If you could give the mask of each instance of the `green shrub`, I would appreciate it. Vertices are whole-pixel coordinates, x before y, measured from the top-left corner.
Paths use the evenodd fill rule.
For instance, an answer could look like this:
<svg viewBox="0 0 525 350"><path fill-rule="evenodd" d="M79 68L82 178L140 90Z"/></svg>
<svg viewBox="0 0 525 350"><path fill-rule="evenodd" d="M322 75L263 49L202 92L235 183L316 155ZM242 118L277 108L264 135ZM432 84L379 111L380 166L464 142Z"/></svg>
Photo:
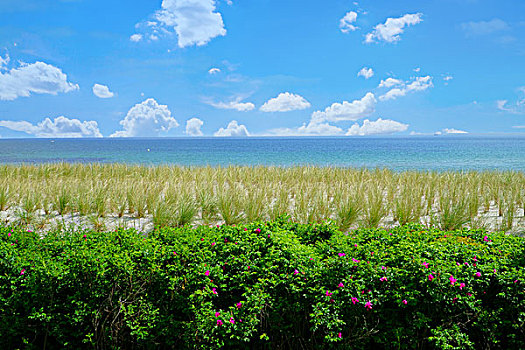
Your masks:
<svg viewBox="0 0 525 350"><path fill-rule="evenodd" d="M0 228L0 348L218 348L323 348L337 346L354 349L398 348L443 349L495 348L508 349L525 348L525 239L500 233L489 234L479 230L441 231L411 224L390 230L376 229L358 230L343 234L330 223L302 225L281 217L274 221L237 226L162 228L146 235L133 230L106 232L79 231L49 233L44 236L18 229Z"/></svg>

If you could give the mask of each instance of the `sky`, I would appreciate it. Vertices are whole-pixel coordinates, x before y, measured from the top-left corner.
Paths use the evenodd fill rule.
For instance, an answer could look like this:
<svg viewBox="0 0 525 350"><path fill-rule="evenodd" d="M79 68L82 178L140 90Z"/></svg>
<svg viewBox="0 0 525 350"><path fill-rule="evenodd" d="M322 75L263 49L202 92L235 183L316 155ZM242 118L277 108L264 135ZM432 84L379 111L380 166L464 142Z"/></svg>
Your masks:
<svg viewBox="0 0 525 350"><path fill-rule="evenodd" d="M322 136L508 134L525 134L525 1L519 0L323 0L158 0L154 1L88 0L0 0L0 137L147 137Z"/></svg>

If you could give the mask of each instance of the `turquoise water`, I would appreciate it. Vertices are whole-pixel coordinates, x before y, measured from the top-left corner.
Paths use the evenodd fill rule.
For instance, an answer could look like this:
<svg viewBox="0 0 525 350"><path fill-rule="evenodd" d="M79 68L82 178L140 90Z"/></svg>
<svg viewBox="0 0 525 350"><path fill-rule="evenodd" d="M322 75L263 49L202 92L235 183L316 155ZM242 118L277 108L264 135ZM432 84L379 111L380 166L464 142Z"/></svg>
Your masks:
<svg viewBox="0 0 525 350"><path fill-rule="evenodd" d="M0 163L7 163L86 162L144 164L169 164L190 166L265 165L285 166L304 165L354 167L384 167L396 170L520 170L525 171L525 137L478 137L468 136L442 137L392 137L370 138L325 137L307 138L177 138L131 139L0 139Z"/></svg>

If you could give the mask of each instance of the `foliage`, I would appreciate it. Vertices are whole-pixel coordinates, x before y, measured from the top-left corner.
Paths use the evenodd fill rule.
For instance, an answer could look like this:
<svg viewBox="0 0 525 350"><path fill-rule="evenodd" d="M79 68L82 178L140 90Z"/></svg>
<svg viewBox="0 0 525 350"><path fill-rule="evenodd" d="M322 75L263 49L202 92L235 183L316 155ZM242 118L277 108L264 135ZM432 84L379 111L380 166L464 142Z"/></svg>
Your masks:
<svg viewBox="0 0 525 350"><path fill-rule="evenodd" d="M18 229L0 227L0 348L218 348L327 348L335 346L354 349L399 348L440 349L498 348L505 349L525 348L525 239L500 233L487 233L481 230L441 231L411 224L389 230L364 229L341 233L332 223L302 224L280 217L274 221L235 226L162 227L147 235L131 230L118 230L110 232L78 231L51 232L43 235Z"/></svg>

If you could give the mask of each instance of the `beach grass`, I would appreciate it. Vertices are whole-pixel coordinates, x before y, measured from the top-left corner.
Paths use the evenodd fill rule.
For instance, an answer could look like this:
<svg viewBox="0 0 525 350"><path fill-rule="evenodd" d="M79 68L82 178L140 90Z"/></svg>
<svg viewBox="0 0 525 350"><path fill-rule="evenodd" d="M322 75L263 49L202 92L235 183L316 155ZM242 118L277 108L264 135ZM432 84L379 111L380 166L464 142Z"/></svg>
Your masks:
<svg viewBox="0 0 525 350"><path fill-rule="evenodd" d="M401 225L411 222L421 223L447 230L463 227L486 227L499 230L510 231L524 225L525 174L519 171L504 171L428 172L412 171L396 172L386 169L345 168L305 166L290 167L244 166L215 167L151 166L116 164L82 164L55 163L38 165L0 165L0 212L7 213L3 218L17 216L19 224L33 224L37 217L69 216L104 218L108 216L139 219L148 218L157 226L174 226L223 223L230 224L274 219L283 214L288 214L293 221L309 223L332 219L344 230L358 227L367 228Z"/></svg>

